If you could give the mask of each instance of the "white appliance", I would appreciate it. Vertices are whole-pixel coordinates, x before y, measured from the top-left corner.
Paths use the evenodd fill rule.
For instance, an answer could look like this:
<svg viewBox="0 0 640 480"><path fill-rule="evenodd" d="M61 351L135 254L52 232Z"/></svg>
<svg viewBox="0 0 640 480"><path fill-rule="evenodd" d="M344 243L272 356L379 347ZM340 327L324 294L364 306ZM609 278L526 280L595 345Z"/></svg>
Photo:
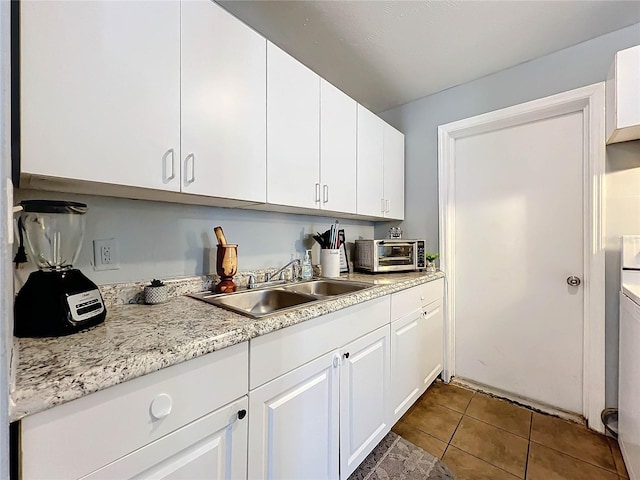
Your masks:
<svg viewBox="0 0 640 480"><path fill-rule="evenodd" d="M619 377L619 392L618 439L629 475L631 480L640 480L640 474L640 236L623 236L622 241L620 311Z"/></svg>

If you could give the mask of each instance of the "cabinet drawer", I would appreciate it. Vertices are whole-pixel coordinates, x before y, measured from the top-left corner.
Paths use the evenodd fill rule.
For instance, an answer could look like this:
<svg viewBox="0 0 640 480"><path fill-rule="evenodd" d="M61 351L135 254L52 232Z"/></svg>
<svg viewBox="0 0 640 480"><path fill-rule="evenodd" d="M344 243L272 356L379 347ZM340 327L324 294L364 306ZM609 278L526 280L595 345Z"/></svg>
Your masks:
<svg viewBox="0 0 640 480"><path fill-rule="evenodd" d="M22 479L63 478L79 478L165 435L246 394L248 390L248 342L236 345L153 373L95 393L23 419L21 424Z"/></svg>
<svg viewBox="0 0 640 480"><path fill-rule="evenodd" d="M391 321L394 321L407 315L419 308L432 302L442 298L444 281L443 279L438 279L425 284L416 286L400 292L394 293L391 297Z"/></svg>
<svg viewBox="0 0 640 480"><path fill-rule="evenodd" d="M389 296L385 296L292 326L251 340L250 345L250 389L253 389L330 351L338 348L384 325L389 323Z"/></svg>
<svg viewBox="0 0 640 480"><path fill-rule="evenodd" d="M246 480L247 439L248 423L246 416L248 405L247 395L240 399L213 412L143 447L82 478L82 480L105 480L139 478L176 478Z"/></svg>

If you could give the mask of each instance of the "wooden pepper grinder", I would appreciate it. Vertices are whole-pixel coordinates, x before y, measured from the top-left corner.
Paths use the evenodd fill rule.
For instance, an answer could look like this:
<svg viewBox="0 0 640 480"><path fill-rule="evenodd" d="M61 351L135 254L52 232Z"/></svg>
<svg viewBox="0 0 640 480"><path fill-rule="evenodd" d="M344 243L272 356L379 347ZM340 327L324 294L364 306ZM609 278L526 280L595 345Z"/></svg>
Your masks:
<svg viewBox="0 0 640 480"><path fill-rule="evenodd" d="M222 227L218 226L213 229L218 242L217 249L217 258L216 267L217 273L222 280L215 286L214 291L217 293L229 293L237 291L237 286L233 281L233 277L237 272L237 244L227 244L225 236Z"/></svg>

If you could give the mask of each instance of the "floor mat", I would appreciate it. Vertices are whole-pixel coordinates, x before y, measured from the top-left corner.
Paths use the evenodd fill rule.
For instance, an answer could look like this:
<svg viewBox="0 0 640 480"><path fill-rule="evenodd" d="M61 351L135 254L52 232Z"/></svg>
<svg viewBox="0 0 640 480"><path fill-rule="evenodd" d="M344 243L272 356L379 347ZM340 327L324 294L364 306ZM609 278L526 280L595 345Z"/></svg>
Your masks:
<svg viewBox="0 0 640 480"><path fill-rule="evenodd" d="M348 480L454 480L455 476L450 471L445 464L429 453L394 433L390 432L382 440L356 470L352 474Z"/></svg>

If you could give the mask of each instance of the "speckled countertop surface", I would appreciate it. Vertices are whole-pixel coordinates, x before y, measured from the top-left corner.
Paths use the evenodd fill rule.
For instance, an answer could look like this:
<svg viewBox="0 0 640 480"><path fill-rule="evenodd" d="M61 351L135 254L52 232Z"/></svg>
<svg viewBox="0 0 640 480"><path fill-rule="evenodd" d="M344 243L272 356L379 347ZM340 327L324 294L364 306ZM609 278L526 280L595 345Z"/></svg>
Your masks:
<svg viewBox="0 0 640 480"><path fill-rule="evenodd" d="M105 322L86 331L64 337L42 339L16 338L16 370L15 387L11 393L9 419L13 421L106 388L184 361L350 306L444 277L440 271L434 274L416 273L404 273L371 275L354 273L342 278L376 284L373 288L291 311L257 320L242 316L186 296L179 296L159 305L117 305L109 307Z"/></svg>

